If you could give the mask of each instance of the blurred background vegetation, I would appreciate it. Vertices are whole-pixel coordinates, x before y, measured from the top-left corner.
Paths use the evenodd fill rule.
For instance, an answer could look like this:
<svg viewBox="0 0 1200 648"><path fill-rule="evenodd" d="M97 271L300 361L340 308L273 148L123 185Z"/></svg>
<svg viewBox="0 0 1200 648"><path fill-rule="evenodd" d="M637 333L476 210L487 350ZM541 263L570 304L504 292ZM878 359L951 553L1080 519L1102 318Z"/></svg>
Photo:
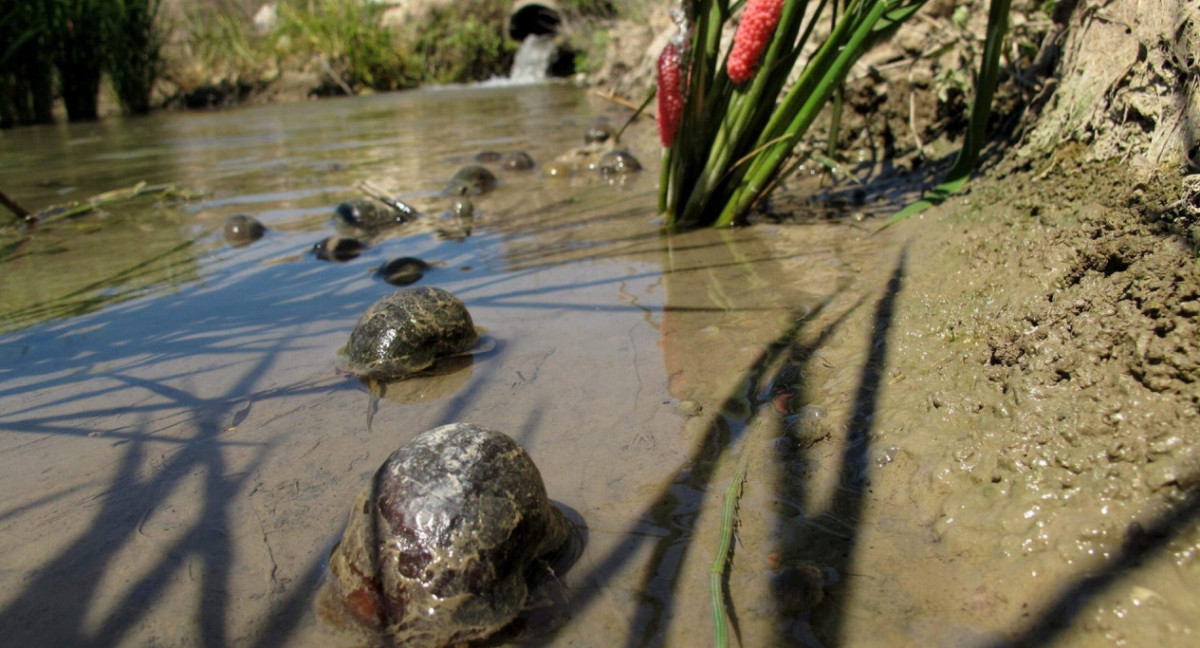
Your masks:
<svg viewBox="0 0 1200 648"><path fill-rule="evenodd" d="M73 121L95 119L107 101L128 114L143 114L156 107L179 105L194 107L234 103L265 92L273 86L294 86L291 91L305 96L395 90L423 85L479 81L507 74L519 45L504 36L510 0L472 0L412 3L401 13L393 3L365 0L194 0L40 0L36 2L5 2L0 11L0 127L53 122L57 110ZM599 22L617 17L620 12L614 0L563 0L558 4L568 19L587 22L589 35ZM572 45L584 48L600 39L591 38Z"/></svg>

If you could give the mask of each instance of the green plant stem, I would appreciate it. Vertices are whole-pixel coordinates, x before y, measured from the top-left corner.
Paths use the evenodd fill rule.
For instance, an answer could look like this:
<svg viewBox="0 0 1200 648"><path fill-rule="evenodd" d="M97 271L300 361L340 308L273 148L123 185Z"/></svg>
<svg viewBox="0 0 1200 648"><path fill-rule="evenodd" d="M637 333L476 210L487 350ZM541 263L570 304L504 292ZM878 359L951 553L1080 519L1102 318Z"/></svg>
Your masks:
<svg viewBox="0 0 1200 648"><path fill-rule="evenodd" d="M745 90L734 89L728 108L722 111L715 105L706 106L704 112L709 115L722 114L723 118L707 150L703 152L706 161L696 180L684 179L689 196L679 220L683 224L694 224L699 218L712 191L727 173L730 162L739 158L747 152L747 134L755 133L770 112L773 102L765 100L778 94L804 43L794 44L807 8L807 0L785 3L776 33L760 64L760 70ZM728 86L728 79L723 70L720 79ZM826 2L822 0L817 14Z"/></svg>
<svg viewBox="0 0 1200 648"><path fill-rule="evenodd" d="M994 95L999 79L999 62L1007 23L1011 0L992 0L989 9L987 33L975 97L972 105L967 135L954 163L945 180L922 199L912 204L888 218L884 228L943 202L951 195L961 190L973 172L986 137L986 130Z"/></svg>
<svg viewBox="0 0 1200 648"><path fill-rule="evenodd" d="M874 0L862 20L844 20L839 23L836 33L849 24L855 30L844 46L839 44L832 34L822 47L823 58L819 52L820 65L815 68L806 68L804 75L816 81L811 83L812 91L801 97L794 88L784 105L792 105L793 98L801 107L794 112L780 109L773 116L772 122L782 121L792 114L793 118L780 135L788 135L783 141L772 145L754 160L716 220L715 226L727 226L759 200L763 189L770 183L801 137L805 134L836 87L841 85L850 68L865 50L864 45L878 21L887 9L887 3L882 0ZM775 135L778 123L769 125L760 139ZM827 67L823 64L833 56ZM809 85L802 81L797 87Z"/></svg>
<svg viewBox="0 0 1200 648"><path fill-rule="evenodd" d="M715 558L710 569L710 595L714 628L714 647L723 648L728 647L728 616L725 607L725 593L723 585L736 524L736 514L738 501L741 496L748 466L748 461L744 459L730 484L725 490L720 539Z"/></svg>

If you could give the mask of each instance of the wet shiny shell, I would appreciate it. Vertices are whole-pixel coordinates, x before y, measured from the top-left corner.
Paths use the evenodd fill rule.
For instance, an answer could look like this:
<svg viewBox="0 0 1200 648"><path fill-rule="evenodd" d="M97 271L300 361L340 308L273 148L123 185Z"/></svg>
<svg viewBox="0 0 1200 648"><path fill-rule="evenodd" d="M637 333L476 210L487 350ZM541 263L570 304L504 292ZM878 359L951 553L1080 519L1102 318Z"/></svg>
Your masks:
<svg viewBox="0 0 1200 648"><path fill-rule="evenodd" d="M533 562L566 547L571 528L565 516L550 502L537 467L519 444L504 434L478 426L459 423L440 427L421 434L388 457L356 501L342 539L330 556L330 578L323 603L327 620L379 633L394 644L415 648L438 648L483 638L505 627L518 615L527 599Z"/></svg>
<svg viewBox="0 0 1200 648"><path fill-rule="evenodd" d="M400 257L389 261L377 269L376 275L390 284L400 286L408 285L420 280L430 267L427 263L420 259L413 257Z"/></svg>
<svg viewBox="0 0 1200 648"><path fill-rule="evenodd" d="M359 256L366 247L365 243L353 237L331 236L315 244L312 249L313 254L320 260L341 262L350 260Z"/></svg>
<svg viewBox="0 0 1200 648"><path fill-rule="evenodd" d="M348 231L352 233L364 233L372 235L403 224L409 220L409 216L389 206L374 200L366 199L353 199L340 204L335 210L335 218L337 227L342 231Z"/></svg>
<svg viewBox="0 0 1200 648"><path fill-rule="evenodd" d="M458 170L452 177L445 189L445 193L450 196L467 195L478 195L490 192L495 189L497 182L495 175L485 167L478 165L467 165Z"/></svg>
<svg viewBox="0 0 1200 648"><path fill-rule="evenodd" d="M253 217L247 215L239 214L228 217L224 223L223 234L226 240L232 245L237 246L246 245L257 240L263 236L266 229L263 224Z"/></svg>
<svg viewBox="0 0 1200 648"><path fill-rule="evenodd" d="M642 165L633 155L626 151L622 150L616 150L603 154L597 164L597 169L602 175L619 174L625 173L638 172L642 170Z"/></svg>
<svg viewBox="0 0 1200 648"><path fill-rule="evenodd" d="M416 287L398 290L377 301L359 319L344 350L352 371L361 375L383 380L399 378L428 368L439 358L467 351L478 338L472 319L464 304L449 292L435 287Z"/></svg>
<svg viewBox="0 0 1200 648"><path fill-rule="evenodd" d="M527 153L518 151L508 154L504 159L502 163L503 168L509 170L530 170L535 167L535 163L531 156Z"/></svg>
<svg viewBox="0 0 1200 648"><path fill-rule="evenodd" d="M596 121L587 128L584 135L584 142L588 144L605 142L615 137L615 131L611 124L605 121Z"/></svg>

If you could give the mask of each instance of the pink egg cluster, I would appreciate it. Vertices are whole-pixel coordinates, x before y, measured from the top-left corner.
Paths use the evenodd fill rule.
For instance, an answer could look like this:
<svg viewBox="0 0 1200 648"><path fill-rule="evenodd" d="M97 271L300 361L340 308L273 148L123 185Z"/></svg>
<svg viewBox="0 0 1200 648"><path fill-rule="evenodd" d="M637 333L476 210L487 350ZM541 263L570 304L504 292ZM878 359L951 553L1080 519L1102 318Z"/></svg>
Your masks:
<svg viewBox="0 0 1200 648"><path fill-rule="evenodd" d="M660 54L657 64L657 123L661 141L664 147L670 147L673 142L683 114L684 100L682 84L681 57L678 46L669 43Z"/></svg>
<svg viewBox="0 0 1200 648"><path fill-rule="evenodd" d="M752 78L762 53L770 42L774 31L778 24L785 0L748 0L739 25L734 37L734 44L727 61L727 74L734 83L742 83Z"/></svg>

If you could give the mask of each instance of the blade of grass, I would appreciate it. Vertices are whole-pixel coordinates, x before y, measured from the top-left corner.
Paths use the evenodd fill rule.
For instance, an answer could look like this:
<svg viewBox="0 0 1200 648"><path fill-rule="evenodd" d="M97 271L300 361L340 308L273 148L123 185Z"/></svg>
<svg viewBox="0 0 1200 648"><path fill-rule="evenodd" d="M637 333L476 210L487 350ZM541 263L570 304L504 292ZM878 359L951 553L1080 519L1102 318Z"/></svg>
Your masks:
<svg viewBox="0 0 1200 648"><path fill-rule="evenodd" d="M843 45L830 37L822 48L827 54L821 58L821 66L813 70L806 68L805 75L810 75L811 92L802 95L801 107L793 113L791 123L782 129L790 138L765 152L752 163L715 222L715 226L728 226L758 200L762 191L771 181L832 94L833 90L842 83L851 66L859 59L865 50L864 45L872 30L887 9L887 2L875 0L861 20L842 20L837 27L839 31L846 25L855 26L854 31ZM789 115L781 110L775 113L781 118L777 122L785 120ZM777 136L775 132L769 132L772 137ZM789 95L797 94L795 88Z"/></svg>
<svg viewBox="0 0 1200 648"><path fill-rule="evenodd" d="M948 197L961 190L973 172L985 140L987 123L990 116L992 102L999 78L999 61L1005 33L1011 0L992 0L990 5L986 41L981 63L981 69L971 112L967 136L953 166L942 183L935 187L924 197L888 218L885 222L883 229L945 201Z"/></svg>
<svg viewBox="0 0 1200 648"><path fill-rule="evenodd" d="M718 648L728 648L728 616L725 606L726 595L723 584L736 524L737 505L742 493L747 470L748 462L744 459L732 481L725 491L720 540L715 558L710 570L710 593L714 631L714 645Z"/></svg>

